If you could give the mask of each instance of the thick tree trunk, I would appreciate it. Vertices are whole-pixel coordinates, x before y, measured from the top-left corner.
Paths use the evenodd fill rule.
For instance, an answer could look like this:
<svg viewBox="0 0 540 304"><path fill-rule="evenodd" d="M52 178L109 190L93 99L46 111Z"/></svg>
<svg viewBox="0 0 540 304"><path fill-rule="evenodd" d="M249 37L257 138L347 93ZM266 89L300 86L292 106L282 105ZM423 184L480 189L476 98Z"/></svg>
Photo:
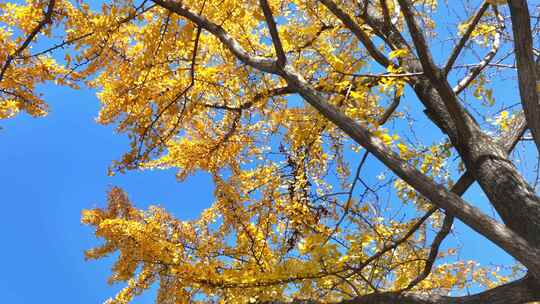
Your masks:
<svg viewBox="0 0 540 304"><path fill-rule="evenodd" d="M440 94L431 80L426 77L417 77L409 81L419 99L426 108L426 114L449 138L462 157L467 167L476 179L505 224L532 244L540 244L540 199L507 157L505 149L497 142L477 129L473 138L464 138L457 128L455 122ZM400 48L409 48L400 33L393 27L385 26L386 37L380 37ZM407 72L423 72L422 63L412 53L402 59L402 64ZM527 101L523 101L525 108L525 103L529 104L531 109L535 103L536 110L540 109L536 102L530 102L532 94L529 89L527 94L522 94ZM373 26L382 26L382 22L368 16L368 22ZM521 72L522 78L526 78L531 72L529 67L525 72ZM523 87L530 88L531 84L529 78L526 85L520 85L520 90L524 91ZM476 125L472 116L467 114L469 124ZM534 65L529 61L522 59L534 69ZM523 17L523 11L521 7L518 16ZM527 118L530 127L531 113ZM446 82L443 78L434 80ZM519 19L521 23L530 21ZM517 27L514 31L524 31ZM523 40L528 36L522 34ZM512 2L525 2L520 0ZM531 59L529 55L526 59ZM515 47L520 49L524 47Z"/></svg>
<svg viewBox="0 0 540 304"><path fill-rule="evenodd" d="M414 89L417 95L426 107L430 117L441 130L448 135L452 142L464 159L468 168L476 179L505 224L532 244L540 244L540 200L512 163L507 157L502 146L485 135L479 133L475 142L468 142L458 136L456 128L440 97L434 88L425 80L419 80L414 83Z"/></svg>
<svg viewBox="0 0 540 304"><path fill-rule="evenodd" d="M514 41L514 45L517 67L519 86L521 101L526 117L538 151L540 151L540 106L538 102L537 82L537 78L533 52L533 41L527 0L509 0L508 3L510 9Z"/></svg>

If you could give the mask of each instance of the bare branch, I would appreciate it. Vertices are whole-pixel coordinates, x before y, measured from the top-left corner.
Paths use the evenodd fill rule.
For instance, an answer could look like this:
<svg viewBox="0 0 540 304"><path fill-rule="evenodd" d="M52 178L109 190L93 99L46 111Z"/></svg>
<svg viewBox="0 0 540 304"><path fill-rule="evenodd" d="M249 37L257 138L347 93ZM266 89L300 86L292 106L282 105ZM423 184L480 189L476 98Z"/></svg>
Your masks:
<svg viewBox="0 0 540 304"><path fill-rule="evenodd" d="M358 39L366 48L369 53L377 62L386 67L391 63L385 55L381 53L378 49L373 43L369 37L357 23L344 11L338 7L338 5L331 0L318 0L326 7L346 26Z"/></svg>
<svg viewBox="0 0 540 304"><path fill-rule="evenodd" d="M337 231L339 227L345 219L349 211L352 202L352 198L355 188L360 176L361 171L369 155L369 151L365 151L362 157L358 166L352 183L348 192L348 196L346 201L344 210L342 215L336 224L332 232L328 236L323 244L326 244L330 239ZM399 96L395 96L395 97L390 105L385 111L382 116L378 121L378 125L384 125L398 107L401 98Z"/></svg>
<svg viewBox="0 0 540 304"><path fill-rule="evenodd" d="M407 24L417 52L425 74L428 78L434 82L439 82L440 77L440 73L433 60L426 41L423 34L415 20L411 5L408 0L398 0L399 4L401 8Z"/></svg>
<svg viewBox="0 0 540 304"><path fill-rule="evenodd" d="M492 46L490 50L479 63L475 65L465 77L461 80L458 83L452 90L457 94L461 93L482 71L486 67L487 67L495 56L500 47L501 41L501 36L504 29L504 17L500 14L495 6L493 7L497 20L498 20L497 31L494 36L494 40Z"/></svg>
<svg viewBox="0 0 540 304"><path fill-rule="evenodd" d="M286 57L278 32L276 23L272 14L272 12L267 0L260 0L260 5L263 11L269 30L276 53L278 58L277 61L277 65L282 68L286 62Z"/></svg>
<svg viewBox="0 0 540 304"><path fill-rule="evenodd" d="M407 291L411 289L426 278L428 277L431 272L439 251L440 246L445 238L450 233L454 220L454 216L446 214L443 224L440 230L435 237L432 243L427 261L425 263L423 271L412 281L408 285L403 291Z"/></svg>
<svg viewBox="0 0 540 304"><path fill-rule="evenodd" d="M469 24L465 32L458 43L454 48L443 70L443 75L446 77L452 68L455 62L465 45L468 40L469 40L470 36L476 27L480 20L482 16L489 6L489 3L486 1L484 1L478 10L477 10Z"/></svg>
<svg viewBox="0 0 540 304"><path fill-rule="evenodd" d="M431 84L436 90L440 96L456 128L458 138L454 138L452 142L467 163L469 155L464 155L464 152L470 150L470 145L475 143L475 137L479 135L480 131L478 125L465 110L460 103L449 84L442 75L440 70L434 63L426 41L415 19L409 0L398 0L408 27L424 72Z"/></svg>

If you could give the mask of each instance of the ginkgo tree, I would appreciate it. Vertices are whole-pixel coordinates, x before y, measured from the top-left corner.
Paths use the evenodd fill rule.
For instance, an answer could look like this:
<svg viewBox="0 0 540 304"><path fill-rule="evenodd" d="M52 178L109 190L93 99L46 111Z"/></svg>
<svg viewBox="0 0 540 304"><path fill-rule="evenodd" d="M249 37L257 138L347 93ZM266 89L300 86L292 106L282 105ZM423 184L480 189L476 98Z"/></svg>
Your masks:
<svg viewBox="0 0 540 304"><path fill-rule="evenodd" d="M83 211L82 222L94 227L103 244L86 252L88 260L113 255L116 259L109 282L127 283L108 303L125 303L155 285L158 303L525 303L540 300L540 198L537 194L538 170L522 161L536 158L540 144L540 109L538 89L540 78L540 47L538 41L539 7L525 0L448 2L432 0L158 0L94 2L59 0L26 0L0 3L0 118L9 118L21 111L40 117L48 110L37 88L43 84L94 88L102 105L97 122L115 125L118 132L127 134L132 142L123 157L110 166L111 175L135 169L177 169L179 182L199 171L208 172L214 183L214 202L196 220L180 220L160 207L139 210L121 189L113 188L108 193L106 207ZM508 271L457 258L460 249L444 245L457 219L516 259ZM476 181L499 217L494 218L461 197ZM181 204L197 204L196 194ZM474 296L465 291L482 287Z"/></svg>

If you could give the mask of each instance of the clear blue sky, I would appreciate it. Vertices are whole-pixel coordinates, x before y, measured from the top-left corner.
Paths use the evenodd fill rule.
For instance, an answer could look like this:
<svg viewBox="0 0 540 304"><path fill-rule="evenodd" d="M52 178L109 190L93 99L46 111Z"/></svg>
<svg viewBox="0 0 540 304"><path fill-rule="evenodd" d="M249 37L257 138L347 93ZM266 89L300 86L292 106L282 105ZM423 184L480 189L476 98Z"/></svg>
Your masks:
<svg viewBox="0 0 540 304"><path fill-rule="evenodd" d="M73 303L88 304L101 303L123 286L110 286L105 283L113 260L107 260L84 262L83 251L97 244L91 229L80 224L80 213L82 209L103 206L106 192L113 184L122 187L139 207L143 208L151 204L161 204L178 217L185 219L193 218L212 201L212 185L209 177L203 174L193 176L183 183L176 183L174 170L137 172L133 171L112 177L107 176L107 167L127 149L127 139L113 132L112 127L105 127L95 123L99 104L92 91L76 91L48 86L44 88L45 98L51 106L51 112L47 117L36 119L21 115L9 120L0 121L0 183L2 191L2 219L0 223L2 274L0 278L0 291L3 303L17 304L30 303ZM455 229L460 233L460 242L463 246L461 259L475 259L482 263L511 264L512 259L458 222ZM485 198L475 186L466 196L471 202L488 210ZM147 293L134 303L153 303L153 293ZM417 102L412 97L408 102Z"/></svg>

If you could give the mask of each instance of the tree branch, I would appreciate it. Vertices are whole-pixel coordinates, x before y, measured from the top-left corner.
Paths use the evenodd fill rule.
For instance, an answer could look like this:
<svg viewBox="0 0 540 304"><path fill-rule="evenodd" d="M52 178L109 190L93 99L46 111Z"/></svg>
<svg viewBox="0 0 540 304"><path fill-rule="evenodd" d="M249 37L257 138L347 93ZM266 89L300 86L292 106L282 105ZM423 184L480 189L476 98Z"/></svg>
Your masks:
<svg viewBox="0 0 540 304"><path fill-rule="evenodd" d="M538 151L540 152L540 108L537 89L537 77L535 69L536 65L533 54L533 44L528 5L527 0L509 0L508 3L510 9L514 41L515 54L517 65L520 96L529 127L531 131Z"/></svg>
<svg viewBox="0 0 540 304"><path fill-rule="evenodd" d="M50 0L47 7L46 11L44 13L42 20L34 27L30 33L16 51L12 54L8 56L4 64L0 70L0 81L2 81L8 68L9 68L13 60L21 54L29 45L33 41L36 36L44 27L52 22L52 17L54 9L55 4L56 0Z"/></svg>
<svg viewBox="0 0 540 304"><path fill-rule="evenodd" d="M443 77L440 70L434 63L426 41L415 19L410 2L407 0L397 0L400 6L408 27L410 33L424 73L433 85L440 96L456 127L458 137L453 140L453 144L467 160L467 155L463 155L462 151L468 150L468 143L478 131L478 127L463 108L447 81Z"/></svg>
<svg viewBox="0 0 540 304"><path fill-rule="evenodd" d="M314 300L294 300L290 302L274 301L263 302L260 304L358 304L487 304L521 304L540 300L540 287L531 276L526 277L474 295L453 297L434 294L414 292L408 292L404 293L398 292L390 292L374 293L336 302L325 303Z"/></svg>
<svg viewBox="0 0 540 304"><path fill-rule="evenodd" d="M540 274L540 251L531 244L514 232L485 214L477 208L465 202L457 195L449 191L444 187L435 183L428 177L404 161L386 146L363 125L359 124L329 104L295 71L291 67L286 66L283 76L289 85L297 90L302 97L322 114L339 127L354 140L375 156L398 176L418 191L435 205L444 209L505 250L519 260L527 267L536 274Z"/></svg>
<svg viewBox="0 0 540 304"><path fill-rule="evenodd" d="M468 40L469 40L470 36L476 27L480 20L482 16L489 6L489 3L486 1L484 1L478 10L477 10L465 32L458 43L454 48L443 70L443 75L446 77L452 68L455 62L465 45Z"/></svg>
<svg viewBox="0 0 540 304"><path fill-rule="evenodd" d="M540 244L540 199L522 175L508 158L501 146L495 142L493 138L483 132L475 121L462 105L445 78L440 77L438 70L430 64L430 60L422 57L429 56L429 51L412 13L412 9L408 0L398 0L408 25L420 58L420 64L424 69L424 73L428 74L426 68L432 70L427 82L422 80L413 80L415 92L426 106L436 124L449 136L453 145L457 150L468 168L475 176L477 180L502 219L509 229L526 239L528 243L540 250L536 244ZM414 67L415 62L411 61ZM529 124L531 119L527 119ZM536 107L539 111L540 107Z"/></svg>
<svg viewBox="0 0 540 304"><path fill-rule="evenodd" d="M498 21L498 28L496 33L494 39L492 46L490 50L479 63L475 65L465 77L461 80L458 83L452 90L457 94L461 93L482 71L485 67L489 65L492 60L495 56L500 47L501 41L501 36L504 29L504 17L500 15L498 11L494 5L495 14Z"/></svg>
<svg viewBox="0 0 540 304"><path fill-rule="evenodd" d="M324 97L311 87L307 81L291 67L288 65L279 73L291 88L299 93L304 99L355 141L375 156L398 176L413 187L421 194L437 206L444 209L509 253L524 265L539 278L540 276L540 250L509 228L486 215L482 211L466 202L458 196L435 182L399 157L378 138L371 133L367 126L358 123L343 113L334 106L326 102ZM190 11L181 4L162 0L154 0L154 2L196 23L220 39L240 61L260 70L275 74L278 70L275 61L250 55L231 37L222 28L208 20Z"/></svg>
<svg viewBox="0 0 540 304"><path fill-rule="evenodd" d="M244 48L219 25L216 24L206 18L205 17L191 11L181 3L168 0L151 0L156 4L186 18L212 34L222 42L238 59L244 63L261 71L274 74L278 74L279 70L277 63L275 60L259 56L250 55Z"/></svg>
<svg viewBox="0 0 540 304"><path fill-rule="evenodd" d="M278 32L276 23L272 14L272 12L267 0L260 0L260 5L263 11L269 30L271 37L277 56L277 65L282 68L286 62L286 57Z"/></svg>
<svg viewBox="0 0 540 304"><path fill-rule="evenodd" d="M346 12L339 8L337 4L330 0L318 0L326 7L348 28L358 39L366 48L371 57L379 63L385 67L387 67L391 63L388 58L378 50L369 37L362 29Z"/></svg>
<svg viewBox="0 0 540 304"><path fill-rule="evenodd" d="M450 233L454 218L451 214L446 214L442 227L433 240L427 262L422 273L417 276L403 291L409 290L428 276L434 263L440 246L445 237ZM501 136L500 141L504 148L508 154L513 150L515 146L519 141L526 129L526 123L523 115L518 115L510 129ZM364 267L388 251L395 248L408 239L438 208L433 206L426 213L402 238L390 245L386 246L367 260L360 266ZM450 191L460 196L462 196L474 182L475 180L468 170L459 178Z"/></svg>
<svg viewBox="0 0 540 304"><path fill-rule="evenodd" d="M440 246L445 238L450 232L454 221L454 217L452 215L446 214L443 224L441 228L435 237L430 248L430 252L427 260L425 263L423 271L413 280L412 280L404 290L407 291L411 289L426 278L428 277L431 272L439 251Z"/></svg>

